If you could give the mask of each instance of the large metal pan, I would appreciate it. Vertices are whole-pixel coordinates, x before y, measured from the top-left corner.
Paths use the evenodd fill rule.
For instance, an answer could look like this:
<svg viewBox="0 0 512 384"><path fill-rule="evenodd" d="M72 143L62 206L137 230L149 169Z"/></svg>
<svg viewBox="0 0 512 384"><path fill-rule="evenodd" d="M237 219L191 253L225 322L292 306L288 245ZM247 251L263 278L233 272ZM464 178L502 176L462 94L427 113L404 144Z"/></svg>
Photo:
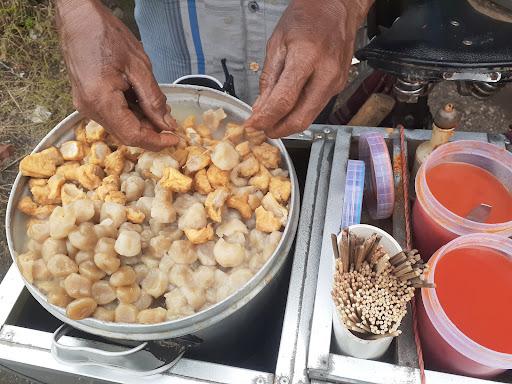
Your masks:
<svg viewBox="0 0 512 384"><path fill-rule="evenodd" d="M280 149L283 161L283 167L289 171L292 186L289 219L278 247L260 271L244 286L229 297L205 310L185 318L152 325L111 323L89 318L77 321L68 318L63 309L48 303L45 296L31 284L25 281L25 285L38 302L57 318L77 329L96 335L113 339L136 340L154 340L175 338L184 335L196 335L211 345L220 340L225 341L227 337L236 335L247 325L246 320L255 317L272 298L272 289L276 286L293 242L299 218L299 194L297 178L292 162L281 140L268 140ZM192 113L198 113L210 108L224 108L229 120L241 122L249 117L251 109L248 105L233 97L221 92L202 87L186 85L160 85L175 116L179 119ZM28 193L27 183L28 179L18 174L14 183L7 207L6 228L9 249L14 262L16 255L24 250L26 231L25 227L26 217L16 210L19 199ZM78 112L74 112L50 131L33 151L37 152L70 139L74 133L72 129L82 118Z"/></svg>

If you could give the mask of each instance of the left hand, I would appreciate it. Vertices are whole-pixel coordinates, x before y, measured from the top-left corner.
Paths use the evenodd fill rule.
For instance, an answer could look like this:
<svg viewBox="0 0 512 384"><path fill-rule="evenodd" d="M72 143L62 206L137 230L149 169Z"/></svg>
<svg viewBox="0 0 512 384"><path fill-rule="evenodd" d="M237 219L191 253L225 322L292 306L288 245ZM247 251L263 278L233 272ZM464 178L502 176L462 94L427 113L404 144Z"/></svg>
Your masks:
<svg viewBox="0 0 512 384"><path fill-rule="evenodd" d="M340 92L346 83L353 54L356 32L363 20L372 2L371 0L323 0L319 2L308 0L293 0L282 16L267 44L267 52L263 70L260 79L260 94L253 107L253 115L245 122L246 127L265 131L266 135L272 138L277 138L303 131L311 124L333 96Z"/></svg>

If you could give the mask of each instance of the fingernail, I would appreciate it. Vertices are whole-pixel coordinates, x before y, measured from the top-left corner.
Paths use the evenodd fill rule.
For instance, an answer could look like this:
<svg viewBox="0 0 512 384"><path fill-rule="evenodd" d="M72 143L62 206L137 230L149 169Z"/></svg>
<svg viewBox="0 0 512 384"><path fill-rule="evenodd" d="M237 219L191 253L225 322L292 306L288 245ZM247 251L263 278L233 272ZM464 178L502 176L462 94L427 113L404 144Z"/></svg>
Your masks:
<svg viewBox="0 0 512 384"><path fill-rule="evenodd" d="M176 126L177 125L176 122L173 117L169 114L165 114L164 117L164 121L169 127L170 128L174 129Z"/></svg>

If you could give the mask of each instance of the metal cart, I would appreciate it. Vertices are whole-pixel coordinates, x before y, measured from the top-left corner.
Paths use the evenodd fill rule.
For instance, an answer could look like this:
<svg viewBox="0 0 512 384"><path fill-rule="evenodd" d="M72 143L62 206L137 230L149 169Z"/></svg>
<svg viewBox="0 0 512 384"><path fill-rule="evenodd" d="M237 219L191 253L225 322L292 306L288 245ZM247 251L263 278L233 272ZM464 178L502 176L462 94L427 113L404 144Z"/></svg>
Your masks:
<svg viewBox="0 0 512 384"><path fill-rule="evenodd" d="M339 231L341 219L346 166L348 159L357 157L357 141L361 133L376 129L385 133L395 169L396 200L393 219L370 223L381 227L390 233L403 245L405 241L405 205L400 168L400 139L398 130L378 128L331 126L313 126L306 132L286 138L285 143L294 162L301 185L302 203L299 225L293 253L290 258L288 287L283 286L282 297L276 297L272 304L273 314L263 334L258 334L256 343L247 343L248 358L238 359L219 356L213 361L201 361L192 354L183 358L170 370L162 374L146 377L137 377L121 371L105 369L89 365L72 366L59 363L51 355L52 334L61 324L38 304L26 290L16 267L12 266L0 285L0 364L44 383L75 383L80 376L104 383L178 383L279 384L332 382L337 383L419 383L420 379L410 311L402 326L403 334L395 340L386 355L378 361L362 360L335 354L331 351L332 323L330 298L331 270L331 247L328 235ZM426 370L427 383L490 383L492 382ZM406 151L411 159L418 144L431 136L429 131L416 130L405 132ZM83 346L100 343L108 349L108 341L96 339L86 334L78 333L63 339L67 345ZM467 139L487 141L505 147L505 136L457 132L453 139ZM512 383L512 375L510 371L493 382ZM370 222L369 218L363 214L363 222Z"/></svg>

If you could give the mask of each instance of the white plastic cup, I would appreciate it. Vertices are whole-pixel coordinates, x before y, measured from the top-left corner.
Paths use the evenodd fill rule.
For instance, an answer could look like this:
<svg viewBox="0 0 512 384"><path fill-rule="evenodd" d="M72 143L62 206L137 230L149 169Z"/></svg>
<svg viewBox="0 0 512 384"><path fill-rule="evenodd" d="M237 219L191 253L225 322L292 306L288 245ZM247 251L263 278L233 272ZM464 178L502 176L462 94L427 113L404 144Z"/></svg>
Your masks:
<svg viewBox="0 0 512 384"><path fill-rule="evenodd" d="M335 303L332 300L333 308L333 322L334 342L335 352L349 356L364 359L377 359L381 357L385 354L393 340L393 336L372 340L367 340L359 338L349 331L339 316ZM349 231L361 237L367 238L375 233L382 237L380 244L389 255L392 256L402 251L401 247L393 237L381 229L370 225L362 224L357 224L348 227ZM340 240L341 232L338 236L338 241Z"/></svg>

